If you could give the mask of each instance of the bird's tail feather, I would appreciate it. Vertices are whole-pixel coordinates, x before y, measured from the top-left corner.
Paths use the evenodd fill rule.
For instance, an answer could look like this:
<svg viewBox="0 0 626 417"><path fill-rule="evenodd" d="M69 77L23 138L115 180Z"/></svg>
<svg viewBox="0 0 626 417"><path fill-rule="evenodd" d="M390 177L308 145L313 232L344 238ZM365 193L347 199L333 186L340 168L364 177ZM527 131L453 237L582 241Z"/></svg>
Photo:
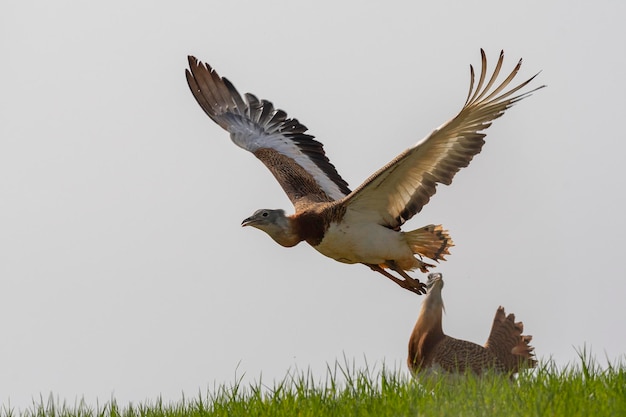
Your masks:
<svg viewBox="0 0 626 417"><path fill-rule="evenodd" d="M485 347L495 354L509 372L517 372L521 368L536 367L536 361L533 353L534 347L529 346L533 336L526 335L522 335L523 329L523 322L515 322L515 314L506 315L503 307L499 307L495 315L491 331Z"/></svg>
<svg viewBox="0 0 626 417"><path fill-rule="evenodd" d="M431 259L435 261L445 260L444 256L449 254L449 250L454 244L450 236L447 231L443 229L441 225L433 225L431 224L415 230L403 233L407 242L414 253Z"/></svg>

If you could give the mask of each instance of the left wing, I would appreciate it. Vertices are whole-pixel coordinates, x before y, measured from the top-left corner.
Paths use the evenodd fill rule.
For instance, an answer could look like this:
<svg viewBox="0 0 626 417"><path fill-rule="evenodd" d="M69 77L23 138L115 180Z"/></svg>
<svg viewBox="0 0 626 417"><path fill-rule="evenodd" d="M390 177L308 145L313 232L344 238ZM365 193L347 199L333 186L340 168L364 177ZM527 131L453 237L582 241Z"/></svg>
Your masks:
<svg viewBox="0 0 626 417"><path fill-rule="evenodd" d="M245 94L245 101L232 84L225 78L220 77L208 64L203 64L193 57L188 56L190 70L186 70L187 81L192 93L200 106L211 119L230 133L230 137L235 144L251 152L266 165L275 177L294 205L308 201L332 201L340 199L350 193L348 185L340 176L325 154L322 144L306 133L307 128L295 119L287 118L287 114L281 110L275 110L271 102L264 100L260 101L252 94Z"/></svg>
<svg viewBox="0 0 626 417"><path fill-rule="evenodd" d="M492 121L502 115L505 110L543 86L515 96L512 95L532 81L534 77L503 93L521 67L521 60L506 79L497 87L491 91L503 63L502 51L493 74L484 87L487 66L485 52L481 49L482 64L480 78L477 86L474 91L474 71L471 65L471 82L467 100L459 114L412 147L401 154L374 174L343 200L347 210L347 215L358 212L361 219L376 222L391 228L397 228L421 210L434 194L438 183L449 185L457 172L462 168L468 166L473 157L481 151L485 134L480 132L490 127Z"/></svg>

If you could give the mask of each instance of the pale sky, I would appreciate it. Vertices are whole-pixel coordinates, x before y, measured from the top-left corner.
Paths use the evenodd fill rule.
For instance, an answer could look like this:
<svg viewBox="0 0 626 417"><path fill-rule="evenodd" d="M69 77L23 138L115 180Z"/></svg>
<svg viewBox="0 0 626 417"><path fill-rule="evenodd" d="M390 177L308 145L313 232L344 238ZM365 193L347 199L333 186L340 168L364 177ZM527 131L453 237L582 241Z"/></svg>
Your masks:
<svg viewBox="0 0 626 417"><path fill-rule="evenodd" d="M114 397L123 405L157 398L172 402L246 375L245 381L282 379L289 369L310 369L317 378L325 379L327 365L345 357L357 363L405 369L406 346L422 300L361 265L344 265L324 257L305 243L285 250L259 230L239 226L256 208L293 208L275 180L259 161L230 142L227 134L205 116L188 90L184 75L188 53L208 62L244 92L269 100L309 127L351 188L455 114L466 99L470 64L480 65L479 49L484 47L493 66L501 49L505 49L505 71L524 58L520 81L542 70L534 85L549 85L511 109L488 130L484 150L406 226L408 230L432 223L445 225L457 245L437 270L444 273L445 333L483 344L499 304L522 320L540 359L552 358L561 366L576 360L576 349L587 345L599 360L622 358L626 349L626 267L623 258L626 204L623 159L626 141L622 124L626 110L625 2L439 2L235 1L157 2L7 1L0 16L0 404L23 408L49 393L71 404L82 397L91 405Z"/></svg>

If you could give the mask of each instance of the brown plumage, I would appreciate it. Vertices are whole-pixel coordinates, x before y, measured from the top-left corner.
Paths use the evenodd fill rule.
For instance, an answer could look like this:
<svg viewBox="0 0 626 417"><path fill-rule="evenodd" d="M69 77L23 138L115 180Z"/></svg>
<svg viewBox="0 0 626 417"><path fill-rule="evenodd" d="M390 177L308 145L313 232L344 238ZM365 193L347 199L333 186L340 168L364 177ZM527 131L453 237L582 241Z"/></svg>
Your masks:
<svg viewBox="0 0 626 417"><path fill-rule="evenodd" d="M533 352L534 348L529 344L533 336L523 335L523 322L516 322L513 314L506 315L503 307L498 307L488 339L484 347L468 341L453 338L444 334L442 327L442 313L444 308L441 292L443 285L442 275L438 273L431 273L428 278L428 290L427 295L423 302L419 317L411 335L408 348L408 366L414 373L431 369L441 370L451 373L462 373L469 371L479 374L488 369L498 372L507 373L516 373L523 368L534 367L536 363Z"/></svg>
<svg viewBox="0 0 626 417"><path fill-rule="evenodd" d="M361 263L382 274L404 288L417 293L426 293L424 284L408 275L407 271L419 270L425 272L435 265L422 260L428 258L435 262L444 260L453 244L451 237L441 225L430 225L411 231L401 231L403 224L419 212L435 193L437 184L449 185L457 172L468 165L484 144L485 130L510 107L536 90L518 92L532 81L533 77L515 86L510 85L520 69L521 59L504 81L496 83L505 57L502 52L489 79L485 52L481 50L481 71L476 85L474 70L470 65L470 86L466 101L459 113L376 172L352 192L326 156L323 145L307 133L307 128L296 119L288 118L284 111L275 109L272 103L249 94L242 96L228 80L219 76L211 66L191 57L186 75L191 92L202 109L217 124L228 131L233 142L254 155L269 169L292 202L296 213L288 215L282 210L260 209L241 224L255 227L265 232L282 246L291 247L304 240L326 256L345 263Z"/></svg>

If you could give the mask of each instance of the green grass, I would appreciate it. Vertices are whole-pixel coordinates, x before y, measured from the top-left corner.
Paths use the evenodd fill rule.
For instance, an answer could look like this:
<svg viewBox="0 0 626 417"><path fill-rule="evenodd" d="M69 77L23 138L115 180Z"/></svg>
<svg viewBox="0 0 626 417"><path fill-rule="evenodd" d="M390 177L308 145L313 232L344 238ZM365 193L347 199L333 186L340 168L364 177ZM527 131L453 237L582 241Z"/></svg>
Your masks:
<svg viewBox="0 0 626 417"><path fill-rule="evenodd" d="M532 416L626 416L626 367L622 362L602 368L582 351L580 363L558 369L552 361L541 363L537 369L523 373L514 380L499 375L446 377L436 376L415 380L402 370L390 371L384 368L380 371L360 370L346 363L329 368L326 380L318 381L308 372L291 372L281 381L268 386L260 382L245 386L240 382L217 387L211 392L192 399L182 399L177 403L165 404L158 400L152 403L120 406L113 400L103 406L93 408L84 403L68 406L51 398L47 402L42 399L30 409L19 412L5 408L0 410L0 417L145 417L276 416L280 417L313 416Z"/></svg>

